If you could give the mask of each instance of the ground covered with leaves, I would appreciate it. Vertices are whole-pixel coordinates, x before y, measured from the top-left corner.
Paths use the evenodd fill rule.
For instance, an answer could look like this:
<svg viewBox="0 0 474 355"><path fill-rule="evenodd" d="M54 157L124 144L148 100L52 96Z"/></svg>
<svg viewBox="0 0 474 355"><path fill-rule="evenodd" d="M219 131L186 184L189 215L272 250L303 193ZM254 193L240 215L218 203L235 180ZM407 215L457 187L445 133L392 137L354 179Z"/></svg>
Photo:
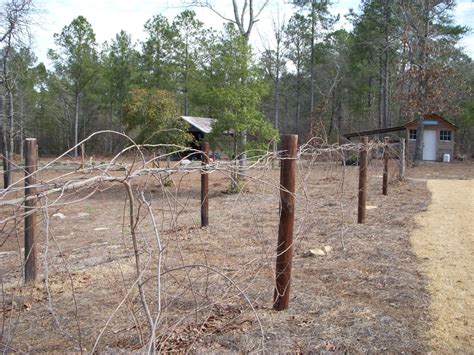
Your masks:
<svg viewBox="0 0 474 355"><path fill-rule="evenodd" d="M422 352L430 350L427 332L430 324L427 282L420 272L419 261L410 248L410 232L415 228L414 217L429 206L430 195L425 183L426 171L439 173L439 166L410 168L405 182L397 181L396 161L392 162L388 197L381 194L381 161L373 160L370 164L367 224L356 224L358 167L344 167L339 163L302 163L298 165L297 203L290 305L289 310L278 312L272 310L279 211L278 168L268 165L249 171L239 194L228 194L228 177L218 172L210 173L210 226L202 229L199 224L200 197L198 172L174 174L170 179L141 178L133 182L132 189L152 203L150 211L143 203L135 208L142 274L141 278L150 312L156 318L156 349L161 351L194 352L242 352L255 351L282 352L340 351L359 352ZM40 218L40 263L41 281L33 286L23 286L21 279L21 224L14 228L14 219L4 225L0 258L2 270L2 346L4 351L91 351L146 350L149 331L137 286L136 267L130 234L129 205L124 187L116 183L70 192L61 198L65 205L42 210ZM459 165L459 174L469 174L472 164ZM2 219L12 215L14 211L6 207L1 210ZM60 196L51 196L48 201L51 205ZM158 233L162 249L156 244Z"/></svg>

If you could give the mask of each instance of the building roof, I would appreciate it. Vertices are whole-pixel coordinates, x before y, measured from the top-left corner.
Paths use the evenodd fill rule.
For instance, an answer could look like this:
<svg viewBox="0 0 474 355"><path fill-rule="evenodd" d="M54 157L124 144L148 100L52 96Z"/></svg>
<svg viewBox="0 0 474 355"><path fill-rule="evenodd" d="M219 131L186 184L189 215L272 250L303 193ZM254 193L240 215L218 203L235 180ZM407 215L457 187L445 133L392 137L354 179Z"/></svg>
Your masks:
<svg viewBox="0 0 474 355"><path fill-rule="evenodd" d="M362 131L344 134L343 137L349 139L353 137L360 137L368 135L372 135L376 134L392 132L405 130L405 126L396 126L398 127L393 127L378 129Z"/></svg>
<svg viewBox="0 0 474 355"><path fill-rule="evenodd" d="M424 120L436 119L442 121L448 125L453 127L455 129L459 128L456 125L449 121L439 115L435 114L428 114L424 116ZM404 123L404 127L407 127L417 123L417 119L413 119L415 120L410 121L405 124Z"/></svg>
<svg viewBox="0 0 474 355"><path fill-rule="evenodd" d="M216 119L203 117L181 116L180 116L182 119L198 130L206 134L211 133L212 129L212 126Z"/></svg>

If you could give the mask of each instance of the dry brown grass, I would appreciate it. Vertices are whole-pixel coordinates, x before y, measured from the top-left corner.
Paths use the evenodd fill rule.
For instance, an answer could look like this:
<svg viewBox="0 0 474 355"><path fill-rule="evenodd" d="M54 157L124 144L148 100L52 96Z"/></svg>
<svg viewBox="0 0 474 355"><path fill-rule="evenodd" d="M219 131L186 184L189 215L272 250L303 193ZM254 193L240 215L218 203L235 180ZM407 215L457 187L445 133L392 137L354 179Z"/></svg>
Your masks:
<svg viewBox="0 0 474 355"><path fill-rule="evenodd" d="M164 246L161 285L162 314L157 329L157 349L162 351L229 352L266 351L270 352L361 351L421 352L430 349L425 335L429 326L429 299L426 282L419 270L418 260L411 250L409 235L416 214L425 210L429 202L429 194L424 182L416 180L397 182L395 173L391 174L389 196L381 196L381 161L373 160L370 169L368 205L378 207L368 211L367 225L356 225L357 195L357 167L342 168L334 163L301 164L298 171L297 216L295 232L295 250L290 309L284 312L273 312L274 265L279 214L278 203L278 169L263 168L249 172L243 192L236 195L222 194L228 187L228 178L217 172L211 174L210 228L199 228L199 173L173 175L174 185L163 188L157 179L144 177L134 180L134 188L140 187L153 202L153 210ZM67 351L92 350L101 330L102 335L97 344L97 351L140 350L147 338L146 323L138 296L129 227L124 219L128 206L122 185L102 185L98 192L83 202L49 210L50 226L47 258L50 300L44 283L33 287L21 287L18 242L13 235L6 239L1 257L5 295L21 296L16 305L3 311L4 329L3 342L9 341L7 351ZM157 251L149 219L142 208L138 229L148 300L153 313L157 311ZM331 246L333 250L323 257L307 258L302 255L309 249ZM91 190L69 192L64 202L87 195ZM46 243L44 229L40 237L42 264ZM13 211L4 207L0 216L8 216ZM67 218L50 217L57 212L63 213ZM13 222L9 222L4 231L11 227Z"/></svg>
<svg viewBox="0 0 474 355"><path fill-rule="evenodd" d="M474 234L472 224L474 217L474 180L457 181L449 180L430 180L427 185L432 195L432 203L427 211L417 216L416 220L418 227L412 235L412 241L415 252L422 261L422 267L423 273L429 281L429 289L432 300L430 308L431 317L433 321L429 330L430 342L434 351L444 353L471 353L474 348L474 282L473 278L474 270Z"/></svg>

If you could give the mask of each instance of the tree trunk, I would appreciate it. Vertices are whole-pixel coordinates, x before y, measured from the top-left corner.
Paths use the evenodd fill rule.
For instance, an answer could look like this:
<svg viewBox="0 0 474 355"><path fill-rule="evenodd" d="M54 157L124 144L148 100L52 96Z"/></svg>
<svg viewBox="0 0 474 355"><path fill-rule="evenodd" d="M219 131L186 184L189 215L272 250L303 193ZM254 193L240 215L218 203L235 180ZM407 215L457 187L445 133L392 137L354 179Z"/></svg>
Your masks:
<svg viewBox="0 0 474 355"><path fill-rule="evenodd" d="M341 133L342 119L342 101L341 98L338 102L337 109L337 127L338 141L339 141Z"/></svg>
<svg viewBox="0 0 474 355"><path fill-rule="evenodd" d="M8 185L12 184L12 172L11 174L13 158L14 150L14 135L15 137L14 130L14 99L12 89L11 87L8 87L8 113L7 117L8 121L7 136L7 170L10 172L8 177L9 177Z"/></svg>
<svg viewBox="0 0 474 355"><path fill-rule="evenodd" d="M185 49L185 62L184 83L184 115L188 117L189 111L188 104L188 81L189 63L189 59L188 46L189 46L188 42L188 38L186 38Z"/></svg>
<svg viewBox="0 0 474 355"><path fill-rule="evenodd" d="M296 118L296 135L299 135L299 129L301 110L301 78L300 67L300 63L298 63L297 66L297 79L296 77L297 82L297 86L296 90L297 96Z"/></svg>
<svg viewBox="0 0 474 355"><path fill-rule="evenodd" d="M244 131L241 134L241 149L242 153L240 154L239 165L239 177L242 178L244 177L244 170L246 165L247 159L246 149L247 139L247 133L248 132Z"/></svg>
<svg viewBox="0 0 474 355"><path fill-rule="evenodd" d="M384 112L383 108L384 106L383 102L384 92L383 68L383 64L382 55L379 55L379 95L378 106L379 110L377 124L377 128L382 128L383 126L383 118ZM383 135L379 135L380 138Z"/></svg>
<svg viewBox="0 0 474 355"><path fill-rule="evenodd" d="M4 124L4 107L3 105L4 101L4 97L2 94L0 97L0 153L2 157L3 169L3 185L6 189L10 184L10 175L6 150Z"/></svg>
<svg viewBox="0 0 474 355"><path fill-rule="evenodd" d="M73 157L78 157L78 148L77 144L78 144L79 124L79 114L80 94L76 92L75 99L75 113L74 132L74 144Z"/></svg>
<svg viewBox="0 0 474 355"><path fill-rule="evenodd" d="M406 44L403 44L403 49L402 49L400 71L398 75L399 78L403 78L405 74L407 62L406 59ZM400 125L404 122L406 117L404 104L403 106L403 104L399 106L398 119L398 125ZM407 92L407 87L403 80L402 82L403 82L401 86L401 96L404 97L406 92Z"/></svg>
<svg viewBox="0 0 474 355"><path fill-rule="evenodd" d="M369 112L371 111L372 103L372 77L369 77L368 87L369 85L367 100L367 107Z"/></svg>
<svg viewBox="0 0 474 355"><path fill-rule="evenodd" d="M389 101L390 100L389 93L389 38L389 30L390 12L389 1L385 0L384 6L385 20L384 27L385 37L384 50L383 61L384 59L383 68L383 119L382 121L384 129L390 126L390 122Z"/></svg>
<svg viewBox="0 0 474 355"><path fill-rule="evenodd" d="M114 107L112 103L110 103L109 114L109 128L110 130L114 130L113 120L114 114ZM107 149L110 154L114 153L113 152L114 141L115 135L111 133L109 136L110 136Z"/></svg>
<svg viewBox="0 0 474 355"><path fill-rule="evenodd" d="M419 161L423 160L423 149L424 143L423 136L424 132L423 115L419 115L421 116L418 118L417 127L417 137L415 147L415 153L414 158L415 162L419 162Z"/></svg>
<svg viewBox="0 0 474 355"><path fill-rule="evenodd" d="M312 0L311 17L311 55L310 64L311 68L310 73L310 108L311 116L312 118L314 107L314 82L315 72L314 68L315 64L315 37L316 15L315 10L316 0Z"/></svg>
<svg viewBox="0 0 474 355"><path fill-rule="evenodd" d="M391 127L390 126L390 120L389 99L390 101L389 94L389 70L387 61L385 61L384 66L384 77L383 98L383 128Z"/></svg>
<svg viewBox="0 0 474 355"><path fill-rule="evenodd" d="M63 150L67 150L71 148L70 139L71 141L72 124L70 115L68 107L67 108L67 104L65 109L66 111L64 119L66 123L66 128L63 132Z"/></svg>
<svg viewBox="0 0 474 355"><path fill-rule="evenodd" d="M19 144L19 153L21 160L24 160L24 144ZM19 141L21 142L24 141L24 128L23 125L20 129L20 137Z"/></svg>
<svg viewBox="0 0 474 355"><path fill-rule="evenodd" d="M277 44L276 61L277 63L276 68L275 87L274 108L274 122L275 128L278 132L279 130L279 125L280 95L280 65L279 67L280 59L280 44L278 40ZM277 143L275 140L274 145L274 152L278 151L277 150Z"/></svg>
<svg viewBox="0 0 474 355"><path fill-rule="evenodd" d="M12 181L11 166L13 156L14 142L13 112L13 94L9 77L8 66L8 59L9 47L6 51L3 58L3 77L5 92L8 98L7 101L7 119L5 123L4 130L3 152L4 160L4 189L11 185ZM2 114L3 112L3 106L2 108Z"/></svg>
<svg viewBox="0 0 474 355"><path fill-rule="evenodd" d="M23 160L24 158L24 144L23 144L25 127L24 110L24 97L25 96L21 95L20 100L20 107L19 126L20 124L19 134L20 134L18 147L19 149L18 153L19 153L21 159Z"/></svg>
<svg viewBox="0 0 474 355"><path fill-rule="evenodd" d="M235 164L239 164L237 162L238 147L237 146L237 134L238 133L234 132L233 139L233 159ZM235 171L231 173L231 191L237 191L238 187L238 183L237 181L238 179L238 175L236 171L237 169Z"/></svg>
<svg viewBox="0 0 474 355"><path fill-rule="evenodd" d="M415 146L415 162L420 162L423 158L423 148L424 144L423 140L424 126L424 116L428 113L427 102L427 81L426 74L428 62L428 45L427 41L429 33L430 13L430 0L423 0L423 32L420 36L419 41L419 64L418 93L419 113L417 128L417 138Z"/></svg>
<svg viewBox="0 0 474 355"><path fill-rule="evenodd" d="M335 109L335 102L336 90L334 90L332 94L331 105L330 126L329 124L328 138L329 136L330 138L333 130L334 123Z"/></svg>

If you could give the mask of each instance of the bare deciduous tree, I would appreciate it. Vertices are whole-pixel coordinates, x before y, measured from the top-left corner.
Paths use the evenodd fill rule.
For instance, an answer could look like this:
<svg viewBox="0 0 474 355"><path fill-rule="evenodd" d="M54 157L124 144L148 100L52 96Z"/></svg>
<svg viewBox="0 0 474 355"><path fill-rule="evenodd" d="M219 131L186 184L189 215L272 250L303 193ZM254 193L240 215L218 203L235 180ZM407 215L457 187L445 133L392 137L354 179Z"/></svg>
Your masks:
<svg viewBox="0 0 474 355"><path fill-rule="evenodd" d="M216 9L212 1L206 0L192 0L191 4L195 6L206 7L223 19L236 25L241 35L248 39L256 22L258 22L260 15L269 2L269 0L266 0L258 6L253 0L244 0L240 7L237 0L232 0L233 18L227 16Z"/></svg>
<svg viewBox="0 0 474 355"><path fill-rule="evenodd" d="M233 18L225 16L224 14L216 9L212 1L206 0L192 0L191 4L195 6L204 7L208 8L221 18L236 25L241 35L248 41L252 32L254 26L262 12L268 4L270 0L266 0L258 6L253 0L244 0L240 7L237 0L232 0ZM241 145L244 151L240 156L239 162L241 172L246 164L247 159L247 155L245 151L245 147L247 143L247 132L243 131L241 139ZM242 78L242 83L245 84L245 78Z"/></svg>
<svg viewBox="0 0 474 355"><path fill-rule="evenodd" d="M424 116L431 113L439 112L456 111L455 99L449 93L442 89L443 84L453 75L450 64L443 62L443 52L449 47L450 43L455 43L458 36L466 30L461 27L452 25L452 14L455 4L454 0L418 0L410 2L400 1L400 17L405 33L404 37L408 53L408 67L404 75L404 79L410 85L410 90L406 94L407 111L412 117L418 119L414 161L421 161L423 157Z"/></svg>
<svg viewBox="0 0 474 355"><path fill-rule="evenodd" d="M280 111L281 81L281 77L284 73L286 69L286 53L287 48L285 47L283 42L284 38L284 31L286 26L284 17L281 19L279 13L277 13L276 18L273 18L273 30L272 37L273 45L267 44L264 52L262 58L267 74L272 80L274 87L274 126L278 131L280 128L280 119L279 115ZM274 150L276 153L277 147L276 142L274 142Z"/></svg>

